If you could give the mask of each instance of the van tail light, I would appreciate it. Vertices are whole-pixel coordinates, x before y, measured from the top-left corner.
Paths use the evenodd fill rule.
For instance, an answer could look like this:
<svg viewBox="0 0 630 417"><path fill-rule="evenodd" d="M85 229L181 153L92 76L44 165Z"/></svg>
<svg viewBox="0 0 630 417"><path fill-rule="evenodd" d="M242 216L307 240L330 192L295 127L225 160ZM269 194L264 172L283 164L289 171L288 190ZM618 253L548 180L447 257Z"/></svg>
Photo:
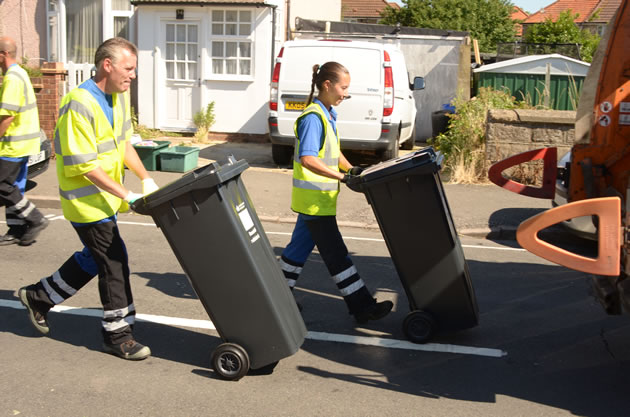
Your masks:
<svg viewBox="0 0 630 417"><path fill-rule="evenodd" d="M281 61L280 58L282 58L284 48L281 49L278 55L278 60L275 65L271 81L270 96L269 106L270 110L274 111L278 111L278 84L281 65Z"/></svg>
<svg viewBox="0 0 630 417"><path fill-rule="evenodd" d="M384 51L384 88L383 111L383 116L391 116L393 112L394 106L394 86L392 69L391 64L390 57L387 51Z"/></svg>

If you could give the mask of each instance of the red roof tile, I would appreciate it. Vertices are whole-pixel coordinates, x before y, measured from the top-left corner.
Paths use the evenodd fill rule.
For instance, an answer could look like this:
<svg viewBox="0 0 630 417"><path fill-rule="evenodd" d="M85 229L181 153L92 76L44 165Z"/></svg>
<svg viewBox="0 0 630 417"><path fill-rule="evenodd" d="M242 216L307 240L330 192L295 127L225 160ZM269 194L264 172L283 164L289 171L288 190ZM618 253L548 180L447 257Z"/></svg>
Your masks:
<svg viewBox="0 0 630 417"><path fill-rule="evenodd" d="M381 16L381 12L390 6L386 0L342 0L342 16L345 18L353 18L368 17L377 18Z"/></svg>
<svg viewBox="0 0 630 417"><path fill-rule="evenodd" d="M557 0L557 1L541 9L537 12L530 15L524 22L525 24L538 23L543 23L548 18L555 20L563 12L570 9L573 14L580 14L575 21L577 23L581 23L585 21L600 2L600 0Z"/></svg>
<svg viewBox="0 0 630 417"><path fill-rule="evenodd" d="M601 0L600 2L590 14L587 20L594 23L607 23L611 21L616 11L619 7L621 3L621 0ZM593 17L596 15L598 17Z"/></svg>
<svg viewBox="0 0 630 417"><path fill-rule="evenodd" d="M527 18L529 16L527 12L524 11L524 10L517 6L513 6L513 10L511 15L511 19L514 20L523 20Z"/></svg>

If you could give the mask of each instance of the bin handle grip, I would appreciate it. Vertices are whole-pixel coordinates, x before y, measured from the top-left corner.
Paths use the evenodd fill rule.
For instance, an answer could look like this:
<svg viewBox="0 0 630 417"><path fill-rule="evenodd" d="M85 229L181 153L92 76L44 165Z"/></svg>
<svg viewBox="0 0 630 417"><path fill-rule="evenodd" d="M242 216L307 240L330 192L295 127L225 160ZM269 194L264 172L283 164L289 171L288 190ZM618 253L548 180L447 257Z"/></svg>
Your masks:
<svg viewBox="0 0 630 417"><path fill-rule="evenodd" d="M553 199L555 196L555 182L557 174L557 148L552 147L528 151L509 157L492 165L488 172L488 178L495 184L503 188L521 195L545 199ZM502 172L508 168L515 166L519 164L540 159L544 161L543 175L541 187L534 187L525 185L506 178L502 176Z"/></svg>
<svg viewBox="0 0 630 417"><path fill-rule="evenodd" d="M578 201L550 209L526 220L519 225L516 235L518 243L525 249L545 259L578 271L599 275L618 276L620 272L620 257L622 241L621 224L621 201L619 197L605 197ZM596 214L598 218L598 258L592 258L578 255L539 239L537 233L547 227L569 219Z"/></svg>

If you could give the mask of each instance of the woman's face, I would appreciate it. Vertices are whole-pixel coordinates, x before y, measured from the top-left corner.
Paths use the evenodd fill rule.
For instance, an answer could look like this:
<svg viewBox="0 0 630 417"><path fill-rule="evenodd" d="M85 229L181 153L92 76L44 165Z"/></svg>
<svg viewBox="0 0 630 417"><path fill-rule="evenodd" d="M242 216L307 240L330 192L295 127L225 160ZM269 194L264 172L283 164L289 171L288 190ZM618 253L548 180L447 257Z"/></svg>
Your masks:
<svg viewBox="0 0 630 417"><path fill-rule="evenodd" d="M348 95L348 91L350 83L350 75L344 72L339 75L339 81L335 83L329 80L326 80L323 85L324 89L324 100L322 100L322 92L320 92L320 100L328 106L333 105L338 106L344 99Z"/></svg>

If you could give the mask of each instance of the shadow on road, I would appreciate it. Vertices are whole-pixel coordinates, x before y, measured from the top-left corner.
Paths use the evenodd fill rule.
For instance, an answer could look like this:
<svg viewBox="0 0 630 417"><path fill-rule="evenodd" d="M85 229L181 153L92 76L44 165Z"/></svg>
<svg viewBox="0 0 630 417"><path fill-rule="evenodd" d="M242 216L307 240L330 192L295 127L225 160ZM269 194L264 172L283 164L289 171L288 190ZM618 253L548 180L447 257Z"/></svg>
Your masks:
<svg viewBox="0 0 630 417"><path fill-rule="evenodd" d="M167 295L178 298L191 299L199 299L185 274L169 273L141 272L135 272L133 273L139 277L147 280L146 286L158 290Z"/></svg>

